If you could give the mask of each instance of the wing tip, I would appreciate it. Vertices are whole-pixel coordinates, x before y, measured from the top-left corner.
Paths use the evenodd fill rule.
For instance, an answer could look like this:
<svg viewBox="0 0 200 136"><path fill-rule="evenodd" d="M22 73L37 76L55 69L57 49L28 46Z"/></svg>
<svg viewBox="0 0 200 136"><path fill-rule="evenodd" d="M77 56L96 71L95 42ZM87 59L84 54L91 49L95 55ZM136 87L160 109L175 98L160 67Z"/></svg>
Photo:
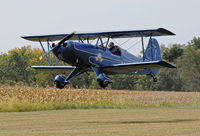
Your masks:
<svg viewBox="0 0 200 136"><path fill-rule="evenodd" d="M158 28L157 31L164 34L169 35L177 35L172 32L164 28Z"/></svg>
<svg viewBox="0 0 200 136"><path fill-rule="evenodd" d="M171 64L167 62L163 61L161 61L160 60L159 65L170 68L177 68L175 64Z"/></svg>

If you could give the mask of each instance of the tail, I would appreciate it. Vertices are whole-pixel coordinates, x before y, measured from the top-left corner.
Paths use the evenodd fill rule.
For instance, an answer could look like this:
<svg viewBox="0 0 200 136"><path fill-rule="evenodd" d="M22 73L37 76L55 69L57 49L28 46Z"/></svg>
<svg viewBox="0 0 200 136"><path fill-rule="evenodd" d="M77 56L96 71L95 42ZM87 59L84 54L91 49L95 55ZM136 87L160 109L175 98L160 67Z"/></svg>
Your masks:
<svg viewBox="0 0 200 136"><path fill-rule="evenodd" d="M162 60L160 48L158 41L154 38L150 38L148 45L144 53L143 60L144 62L153 61L160 61ZM138 71L138 74L145 74L150 75L155 74L160 70L158 69L152 69L150 70L146 70Z"/></svg>
<svg viewBox="0 0 200 136"><path fill-rule="evenodd" d="M161 63L163 63L163 65L161 66L171 68L176 68L176 67L164 61L162 61L161 53L159 44L158 43L156 39L152 38L150 38L148 45L144 53L143 60L141 61L146 62L153 61L157 61ZM155 76L155 74L160 70L158 69L150 69L148 70L143 70L136 72L139 74L144 74L151 75L153 78L155 83L157 80Z"/></svg>
<svg viewBox="0 0 200 136"><path fill-rule="evenodd" d="M150 38L149 42L144 54L143 59L145 61L157 61L161 60L160 61L162 60L161 55L160 47L157 40L153 38Z"/></svg>

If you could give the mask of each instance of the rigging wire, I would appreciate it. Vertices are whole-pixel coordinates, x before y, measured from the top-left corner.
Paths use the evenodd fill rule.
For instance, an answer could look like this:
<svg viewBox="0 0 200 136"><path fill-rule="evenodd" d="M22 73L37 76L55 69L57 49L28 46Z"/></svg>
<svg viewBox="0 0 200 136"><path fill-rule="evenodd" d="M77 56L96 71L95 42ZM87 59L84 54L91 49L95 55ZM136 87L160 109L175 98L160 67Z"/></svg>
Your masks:
<svg viewBox="0 0 200 136"><path fill-rule="evenodd" d="M140 40L136 42L126 49L127 50L129 50L133 47L141 42L141 40Z"/></svg>
<svg viewBox="0 0 200 136"><path fill-rule="evenodd" d="M129 50L141 42L141 40L139 40L132 45L126 49L128 51ZM147 37L143 38L146 39L146 38Z"/></svg>
<svg viewBox="0 0 200 136"><path fill-rule="evenodd" d="M124 44L131 40L132 39L128 39L119 45L120 47Z"/></svg>
<svg viewBox="0 0 200 136"><path fill-rule="evenodd" d="M115 44L116 42L118 46L119 45L121 47L120 45L115 39L111 38L111 40L115 42Z"/></svg>
<svg viewBox="0 0 200 136"><path fill-rule="evenodd" d="M112 38L110 39L112 40L116 43L117 43L118 46L121 47L122 47L122 45L126 43L132 39L128 39L122 43L118 43L116 40Z"/></svg>
<svg viewBox="0 0 200 136"><path fill-rule="evenodd" d="M114 38L109 38L116 43L119 47L123 47L121 46L123 45L133 39L128 39L122 43L117 42ZM139 40L126 49L124 49L128 51L129 50L141 42L141 40ZM92 44L96 39L92 40L90 40L90 44ZM146 38L148 37L144 37L144 41ZM103 42L104 45L106 42Z"/></svg>

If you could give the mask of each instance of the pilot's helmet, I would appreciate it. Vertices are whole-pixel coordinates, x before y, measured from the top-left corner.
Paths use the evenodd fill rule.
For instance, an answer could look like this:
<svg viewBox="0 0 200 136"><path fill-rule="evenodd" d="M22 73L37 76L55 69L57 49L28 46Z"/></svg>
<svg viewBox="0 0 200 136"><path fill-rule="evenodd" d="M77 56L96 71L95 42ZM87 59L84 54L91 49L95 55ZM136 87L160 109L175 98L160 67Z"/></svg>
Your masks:
<svg viewBox="0 0 200 136"><path fill-rule="evenodd" d="M55 47L55 43L52 43L52 47Z"/></svg>
<svg viewBox="0 0 200 136"><path fill-rule="evenodd" d="M114 45L113 41L112 43L111 41L108 46L108 48L112 48Z"/></svg>

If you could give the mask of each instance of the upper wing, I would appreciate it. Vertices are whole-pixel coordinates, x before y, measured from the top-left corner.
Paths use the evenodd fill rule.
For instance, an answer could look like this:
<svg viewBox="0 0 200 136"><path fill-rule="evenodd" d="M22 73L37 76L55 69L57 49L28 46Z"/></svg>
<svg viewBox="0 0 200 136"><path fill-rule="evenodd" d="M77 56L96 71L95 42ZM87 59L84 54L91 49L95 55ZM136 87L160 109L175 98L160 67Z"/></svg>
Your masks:
<svg viewBox="0 0 200 136"><path fill-rule="evenodd" d="M78 33L73 36L70 40L77 40L81 37L82 40L86 40L88 39L92 40L98 38L99 36L104 37L117 38L123 38L138 37L145 36L143 37L154 36L160 36L175 35L175 34L163 28L159 28L157 29L141 30L123 31L114 31L106 32L82 33ZM21 37L27 40L34 41L38 41L40 40L41 42L46 41L55 41L63 39L67 34L56 34L52 35L45 35L27 36L23 36Z"/></svg>
<svg viewBox="0 0 200 136"><path fill-rule="evenodd" d="M42 71L57 71L62 72L60 71L66 72L70 71L70 72L76 67L72 66L31 66L32 68Z"/></svg>
<svg viewBox="0 0 200 136"><path fill-rule="evenodd" d="M172 68L176 68L175 66L168 63L164 61L153 61L149 62L143 62L133 63L121 64L117 64L110 66L102 67L104 72L107 73L125 73L137 71L142 70L147 70L161 68L165 67Z"/></svg>

